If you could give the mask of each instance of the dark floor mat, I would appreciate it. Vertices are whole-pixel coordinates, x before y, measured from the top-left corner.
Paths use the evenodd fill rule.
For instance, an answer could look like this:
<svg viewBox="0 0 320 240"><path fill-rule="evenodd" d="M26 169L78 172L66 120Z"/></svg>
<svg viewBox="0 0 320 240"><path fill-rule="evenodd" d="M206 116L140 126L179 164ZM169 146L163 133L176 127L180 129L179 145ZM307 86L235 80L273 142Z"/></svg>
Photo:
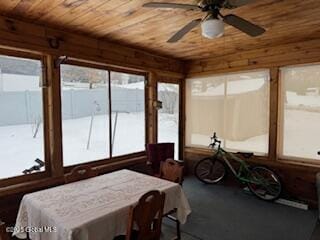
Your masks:
<svg viewBox="0 0 320 240"><path fill-rule="evenodd" d="M222 185L206 185L193 178L187 178L184 183L183 188L189 200L193 213L189 216L188 221L181 229L185 234L183 239L228 240L310 240L317 221L317 211L313 210L307 211L274 203L264 202L251 195L245 194L241 189ZM165 221L167 232L174 230L174 226L169 222Z"/></svg>

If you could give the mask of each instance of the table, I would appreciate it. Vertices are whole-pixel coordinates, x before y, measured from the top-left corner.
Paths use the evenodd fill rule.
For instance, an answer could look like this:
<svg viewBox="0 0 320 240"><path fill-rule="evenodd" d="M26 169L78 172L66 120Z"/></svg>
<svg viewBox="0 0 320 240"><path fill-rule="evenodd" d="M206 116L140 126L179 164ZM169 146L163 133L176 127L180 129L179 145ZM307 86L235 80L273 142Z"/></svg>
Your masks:
<svg viewBox="0 0 320 240"><path fill-rule="evenodd" d="M28 227L32 230L29 235L32 240L105 240L112 240L116 235L125 234L127 226L129 207L137 203L140 197L145 193L151 190L158 190L164 192L166 196L164 210L165 213L177 208L177 218L182 224L186 222L187 218L191 211L188 201L180 185L164 180L132 171L128 170L121 170L85 180L84 180L25 195L22 200L16 222L15 230L13 234L19 238L26 238L26 234L18 231L20 229Z"/></svg>

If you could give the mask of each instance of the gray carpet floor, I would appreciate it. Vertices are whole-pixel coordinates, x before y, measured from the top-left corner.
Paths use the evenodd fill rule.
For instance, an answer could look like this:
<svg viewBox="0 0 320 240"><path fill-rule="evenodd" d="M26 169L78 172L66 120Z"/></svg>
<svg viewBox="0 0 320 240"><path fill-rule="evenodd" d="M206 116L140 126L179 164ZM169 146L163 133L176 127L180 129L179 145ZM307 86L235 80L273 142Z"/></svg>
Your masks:
<svg viewBox="0 0 320 240"><path fill-rule="evenodd" d="M187 240L273 240L313 240L320 239L320 232L315 228L317 223L317 210L312 210L306 211L274 203L265 202L255 197L244 192L239 188L221 185L206 185L191 177L185 180L183 188L189 200L193 212L189 217L187 223L182 226L182 239ZM174 224L168 220L164 220L163 229L164 234L162 240L171 239L175 234Z"/></svg>

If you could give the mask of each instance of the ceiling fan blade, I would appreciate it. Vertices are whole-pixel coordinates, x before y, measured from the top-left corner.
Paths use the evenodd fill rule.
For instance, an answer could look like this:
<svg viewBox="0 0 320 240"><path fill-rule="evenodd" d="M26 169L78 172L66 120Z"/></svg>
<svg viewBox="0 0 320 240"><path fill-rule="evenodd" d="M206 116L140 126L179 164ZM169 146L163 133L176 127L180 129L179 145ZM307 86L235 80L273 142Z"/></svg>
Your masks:
<svg viewBox="0 0 320 240"><path fill-rule="evenodd" d="M174 43L178 41L183 38L186 34L196 27L201 23L202 19L197 19L192 21L185 26L175 34L166 42L170 43Z"/></svg>
<svg viewBox="0 0 320 240"><path fill-rule="evenodd" d="M242 18L232 14L231 14L223 17L224 22L232 26L249 35L253 37L254 37L258 36L262 34L266 31L265 29L246 20Z"/></svg>
<svg viewBox="0 0 320 240"><path fill-rule="evenodd" d="M173 3L155 2L149 2L151 3L146 3L142 6L144 7L153 8L175 8L191 10L201 10L201 9L198 5L184 4Z"/></svg>
<svg viewBox="0 0 320 240"><path fill-rule="evenodd" d="M234 8L249 4L255 1L256 0L227 0L226 3L226 5L230 6Z"/></svg>

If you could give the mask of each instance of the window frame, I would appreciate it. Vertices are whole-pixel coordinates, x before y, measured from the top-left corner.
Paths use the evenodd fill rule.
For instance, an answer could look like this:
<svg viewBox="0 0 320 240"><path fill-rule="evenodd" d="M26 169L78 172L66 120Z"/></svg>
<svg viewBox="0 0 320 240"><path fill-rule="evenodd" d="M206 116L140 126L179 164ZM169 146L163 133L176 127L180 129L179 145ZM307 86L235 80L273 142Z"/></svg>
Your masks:
<svg viewBox="0 0 320 240"><path fill-rule="evenodd" d="M300 157L287 155L284 155L283 150L284 152L284 130L285 126L284 111L285 107L284 100L284 90L285 92L283 77L283 70L288 69L306 67L310 66L319 65L320 67L320 62L315 62L311 63L301 64L288 65L280 67L279 68L279 72L278 77L279 81L278 90L279 94L278 101L278 126L277 151L277 158L279 162L286 162L300 165L303 164L308 164L320 166L320 161L309 158Z"/></svg>
<svg viewBox="0 0 320 240"><path fill-rule="evenodd" d="M109 72L109 81L110 85L109 90L109 102L110 106L109 108L112 112L112 102L111 100L112 96L111 83L112 79L111 78L111 74L112 72L129 74L143 76L144 78L144 115L145 115L144 119L145 127L144 125L145 131L145 137L144 150L142 151L125 154L114 156L113 157L112 148L112 136L110 135L110 151L111 155L110 160L115 159L120 159L127 156L136 156L134 155L138 154L141 156L145 154L146 154L146 146L148 142L148 133L149 135L148 129L149 131L148 125L149 121L148 106L148 92L149 80L148 75L145 71L143 74L141 72L135 71L126 70L124 71L119 70L119 68L113 68L113 66ZM113 125L111 117L110 119L110 133L111 133L113 134L112 130L113 131L112 127Z"/></svg>
<svg viewBox="0 0 320 240"><path fill-rule="evenodd" d="M113 110L111 108L112 103L111 100L112 95L111 86L111 72L130 74L136 75L143 76L145 80L145 86L144 90L145 100L145 136L145 147L148 141L148 123L149 119L148 110L148 103L147 99L148 95L148 88L147 88L149 80L148 76L148 72L145 71L118 67L110 66L106 64L99 62L85 61L87 60L72 58L67 58L66 60L59 64L58 69L59 73L62 73L60 68L61 64L71 65L74 66L91 68L101 70L107 71L108 77L108 85L107 89L108 93L108 97L109 113ZM76 166L85 165L99 166L99 165L115 163L125 158L133 157L134 158L143 156L146 154L146 150L126 154L117 156L113 156L111 148L112 140L112 120L109 114L108 125L109 123L109 158L105 158L88 161L67 166L63 165L63 168L65 172L71 169ZM62 130L61 144L63 145L63 128ZM62 104L60 108L61 114L62 112ZM62 114L61 115L61 127L62 125ZM60 76L60 87L62 80ZM62 163L64 163L63 158L62 154ZM60 88L60 95L62 89Z"/></svg>
<svg viewBox="0 0 320 240"><path fill-rule="evenodd" d="M0 49L0 54L5 56L18 58L25 59L36 60L40 62L42 71L40 75L44 84L41 88L42 109L43 125L42 129L43 135L43 146L44 156L45 167L44 171L23 175L13 176L8 178L0 179L0 188L21 183L24 182L38 180L45 178L50 177L52 172L51 171L52 160L50 152L51 146L50 137L50 133L51 129L49 121L49 110L50 112L49 105L50 99L49 88L52 86L48 82L46 70L47 70L46 56L40 54L21 51L12 50Z"/></svg>
<svg viewBox="0 0 320 240"><path fill-rule="evenodd" d="M188 79L201 78L205 78L213 76L216 77L222 76L223 77L227 75L232 75L249 73L260 72L265 72L268 74L269 80L268 78L269 84L269 105L268 109L267 109L269 113L268 122L268 139L267 143L268 145L266 153L258 152L254 152L254 156L258 158L269 159L271 155L271 150L270 143L272 139L271 138L271 128L272 116L271 114L273 106L272 105L272 80L273 82L272 75L272 68L258 68L254 69L250 69L237 71L228 72L214 73L196 76L191 76L190 78L186 78L185 89L185 93L186 97L188 95L186 92ZM196 145L185 144L185 147L203 149L207 148L198 144ZM224 88L224 98L227 98L227 84ZM239 151L242 151L240 150L234 149L230 149L226 148L226 150L234 152L235 154ZM186 131L186 127L185 130L185 137L187 137ZM185 98L185 106L187 101ZM185 142L187 142L187 139L185 139ZM221 146L224 147L226 146Z"/></svg>
<svg viewBox="0 0 320 240"><path fill-rule="evenodd" d="M178 78L162 77L158 77L156 82L155 91L155 98L157 102L158 100L158 88L159 84L164 83L173 84L177 84L179 89L179 102L178 107L179 112L178 135L179 133L178 140L178 144L179 144L178 148L179 152L178 153L179 159L183 159L183 154L185 146L184 143L184 133L183 135L184 129L183 113L184 115L183 107L184 103L185 105L184 97L185 93L183 91L185 90L183 85L183 80ZM159 142L159 138L158 129L159 131L158 117L159 113L157 109L155 112L155 138L157 143Z"/></svg>

